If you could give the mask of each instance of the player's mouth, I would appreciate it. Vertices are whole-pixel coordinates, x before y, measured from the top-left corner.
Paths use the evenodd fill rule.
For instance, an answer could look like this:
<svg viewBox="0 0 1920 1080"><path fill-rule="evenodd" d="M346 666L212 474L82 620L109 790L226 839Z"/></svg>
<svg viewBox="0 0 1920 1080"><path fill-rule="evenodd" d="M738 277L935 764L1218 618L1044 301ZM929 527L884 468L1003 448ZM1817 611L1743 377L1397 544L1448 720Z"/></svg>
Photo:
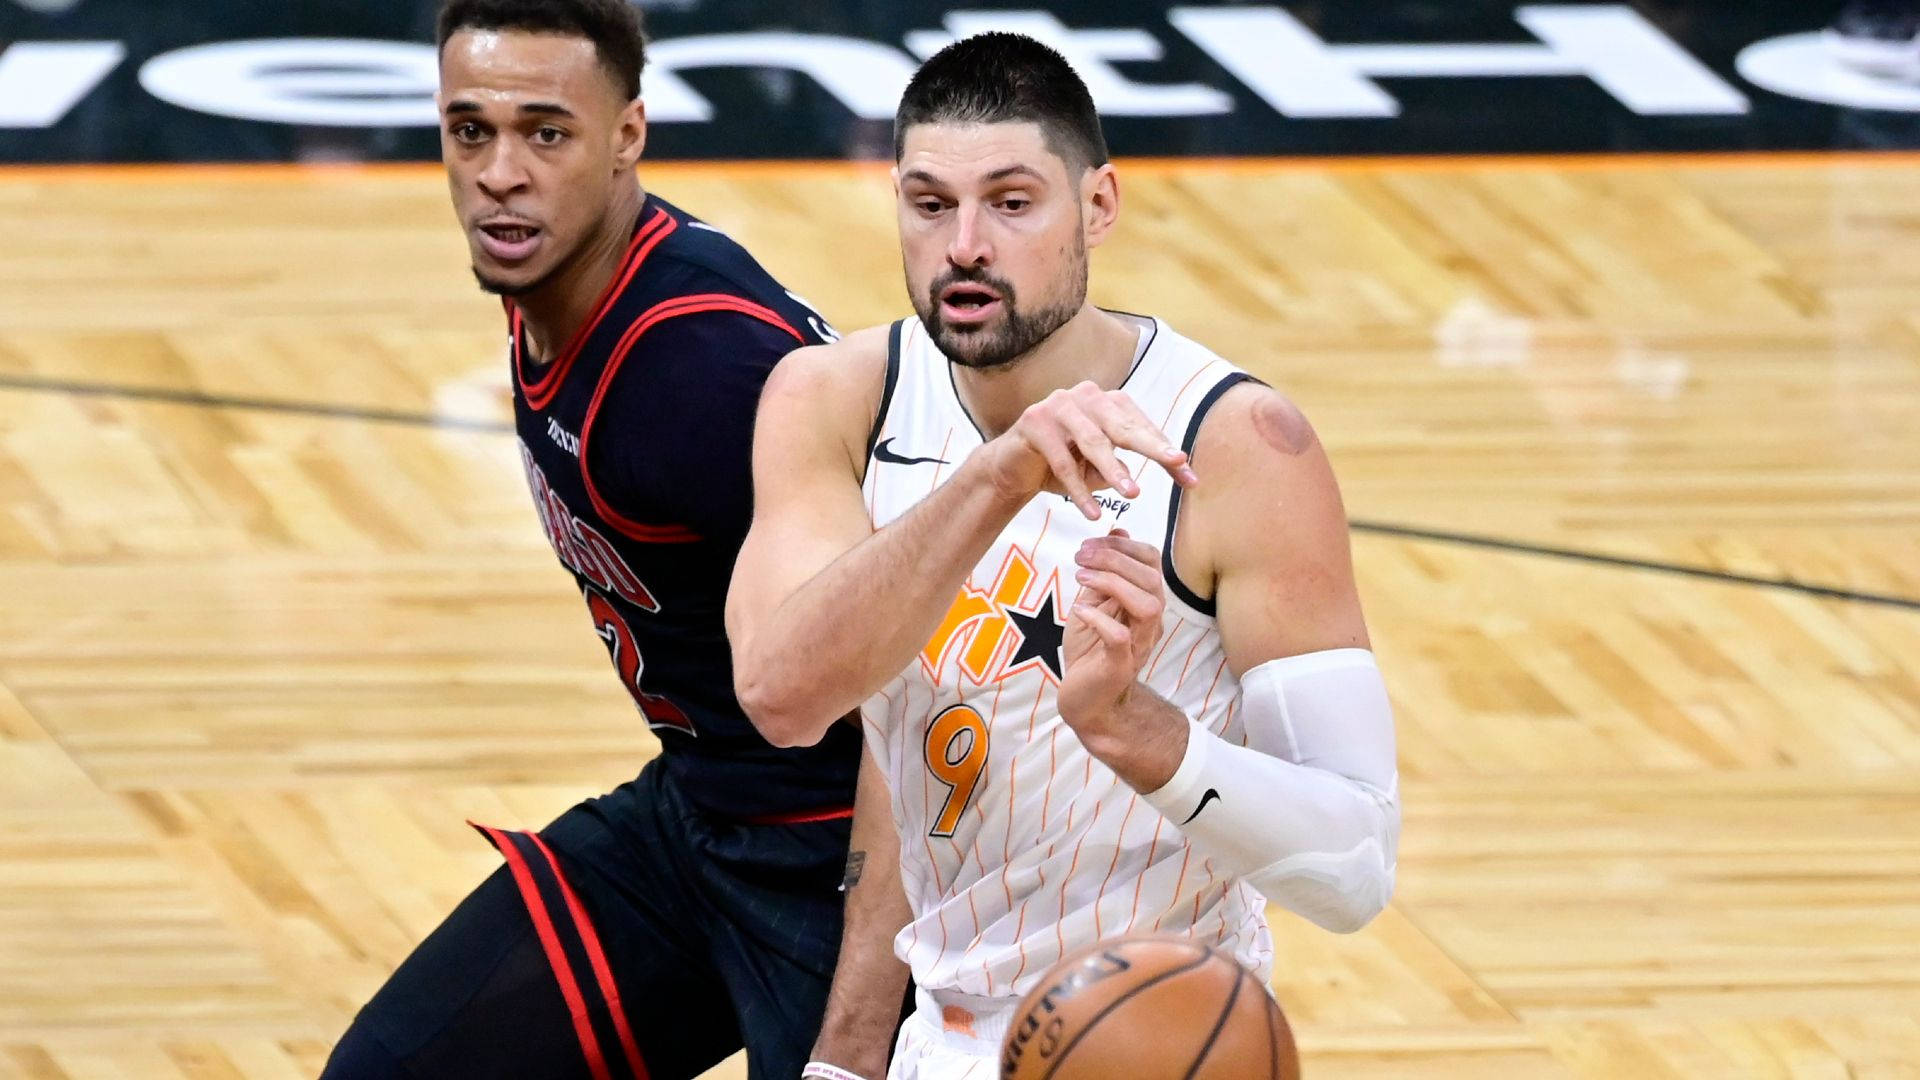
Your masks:
<svg viewBox="0 0 1920 1080"><path fill-rule="evenodd" d="M522 262L531 256L541 244L544 232L537 226L523 219L502 216L485 219L476 226L476 235L482 249L495 261L508 264Z"/></svg>
<svg viewBox="0 0 1920 1080"><path fill-rule="evenodd" d="M961 282L949 286L942 290L939 297L942 318L946 323L966 325L983 323L998 313L1003 303L1000 293L991 287L971 282Z"/></svg>

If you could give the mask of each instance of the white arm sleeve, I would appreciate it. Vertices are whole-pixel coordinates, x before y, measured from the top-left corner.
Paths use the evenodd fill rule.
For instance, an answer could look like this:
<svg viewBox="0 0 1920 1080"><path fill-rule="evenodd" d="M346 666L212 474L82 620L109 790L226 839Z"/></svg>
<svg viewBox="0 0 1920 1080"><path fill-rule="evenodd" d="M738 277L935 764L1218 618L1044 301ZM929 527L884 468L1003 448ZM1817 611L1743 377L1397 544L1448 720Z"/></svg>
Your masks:
<svg viewBox="0 0 1920 1080"><path fill-rule="evenodd" d="M1243 719L1249 746L1234 745L1191 722L1186 756L1174 776L1163 788L1143 796L1218 864L1252 884L1270 900L1330 930L1346 933L1360 929L1384 909L1392 894L1400 819L1393 720L1385 686L1370 650L1339 649L1274 660L1248 671L1241 679Z"/></svg>

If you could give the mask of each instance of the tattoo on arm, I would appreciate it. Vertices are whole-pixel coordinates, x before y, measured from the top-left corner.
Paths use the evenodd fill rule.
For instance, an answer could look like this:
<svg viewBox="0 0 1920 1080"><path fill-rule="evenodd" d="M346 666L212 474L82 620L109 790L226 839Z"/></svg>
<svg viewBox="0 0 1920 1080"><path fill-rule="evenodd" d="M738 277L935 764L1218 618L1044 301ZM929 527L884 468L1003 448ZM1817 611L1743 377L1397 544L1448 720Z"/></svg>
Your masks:
<svg viewBox="0 0 1920 1080"><path fill-rule="evenodd" d="M846 892L858 884L863 872L866 855L865 851L850 851L847 860L845 874L839 891Z"/></svg>

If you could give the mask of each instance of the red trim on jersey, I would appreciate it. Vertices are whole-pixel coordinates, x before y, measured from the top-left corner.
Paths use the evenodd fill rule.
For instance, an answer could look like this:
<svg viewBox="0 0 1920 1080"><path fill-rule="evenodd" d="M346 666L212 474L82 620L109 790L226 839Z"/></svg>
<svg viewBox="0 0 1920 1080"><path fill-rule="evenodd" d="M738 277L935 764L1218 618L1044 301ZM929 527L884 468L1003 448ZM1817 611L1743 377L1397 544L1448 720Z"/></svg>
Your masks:
<svg viewBox="0 0 1920 1080"><path fill-rule="evenodd" d="M504 831L470 822L475 828L481 830L501 853L521 893L548 961L568 1007L571 1019L589 1068L596 1080L612 1080L589 1018L584 997L559 940L555 925L524 858Z"/></svg>
<svg viewBox="0 0 1920 1080"><path fill-rule="evenodd" d="M590 336L605 317L653 248L677 227L677 223L664 209L656 208L655 214L637 229L624 254L619 269L596 300L592 316L576 330L561 353L548 364L538 380L531 382L526 379L523 352L519 343L519 322L514 323L514 362L515 376L530 406L537 411L546 408L563 384L565 376Z"/></svg>
<svg viewBox="0 0 1920 1080"><path fill-rule="evenodd" d="M636 1080L649 1080L649 1075L630 1027L607 959L591 920L560 868L552 851L537 834L529 832L524 834L540 851L552 869L589 959L590 964L608 1007L617 1033Z"/></svg>
<svg viewBox="0 0 1920 1080"><path fill-rule="evenodd" d="M852 818L855 809L850 805L763 815L750 816L738 819L741 823L755 825L779 825L812 823Z"/></svg>
<svg viewBox="0 0 1920 1080"><path fill-rule="evenodd" d="M617 372L644 333L659 323L675 317L711 311L733 311L758 319L792 335L798 344L805 344L805 338L775 312L755 302L725 294L693 294L664 301L645 312L631 325L616 345L600 379L581 425L578 457L586 490L595 509L604 520L629 539L652 543L687 543L702 539L682 525L648 525L623 516L602 498L594 483L588 466L590 433L598 412Z"/></svg>

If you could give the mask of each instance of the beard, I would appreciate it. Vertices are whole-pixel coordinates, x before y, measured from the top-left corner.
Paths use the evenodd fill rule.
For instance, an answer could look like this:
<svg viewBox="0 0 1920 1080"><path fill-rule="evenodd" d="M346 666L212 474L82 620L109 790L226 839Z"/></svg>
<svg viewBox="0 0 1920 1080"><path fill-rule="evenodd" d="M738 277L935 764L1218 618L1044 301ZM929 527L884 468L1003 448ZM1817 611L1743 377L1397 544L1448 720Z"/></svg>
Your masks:
<svg viewBox="0 0 1920 1080"><path fill-rule="evenodd" d="M983 270L950 267L930 284L924 296L914 296L916 311L936 346L951 362L982 371L1010 367L1072 319L1086 301L1088 270L1082 247L1074 278L1057 301L1029 312L1022 311L1012 284ZM944 322L939 296L946 289L961 282L987 286L999 294L1003 315L997 320L977 325L953 326Z"/></svg>

